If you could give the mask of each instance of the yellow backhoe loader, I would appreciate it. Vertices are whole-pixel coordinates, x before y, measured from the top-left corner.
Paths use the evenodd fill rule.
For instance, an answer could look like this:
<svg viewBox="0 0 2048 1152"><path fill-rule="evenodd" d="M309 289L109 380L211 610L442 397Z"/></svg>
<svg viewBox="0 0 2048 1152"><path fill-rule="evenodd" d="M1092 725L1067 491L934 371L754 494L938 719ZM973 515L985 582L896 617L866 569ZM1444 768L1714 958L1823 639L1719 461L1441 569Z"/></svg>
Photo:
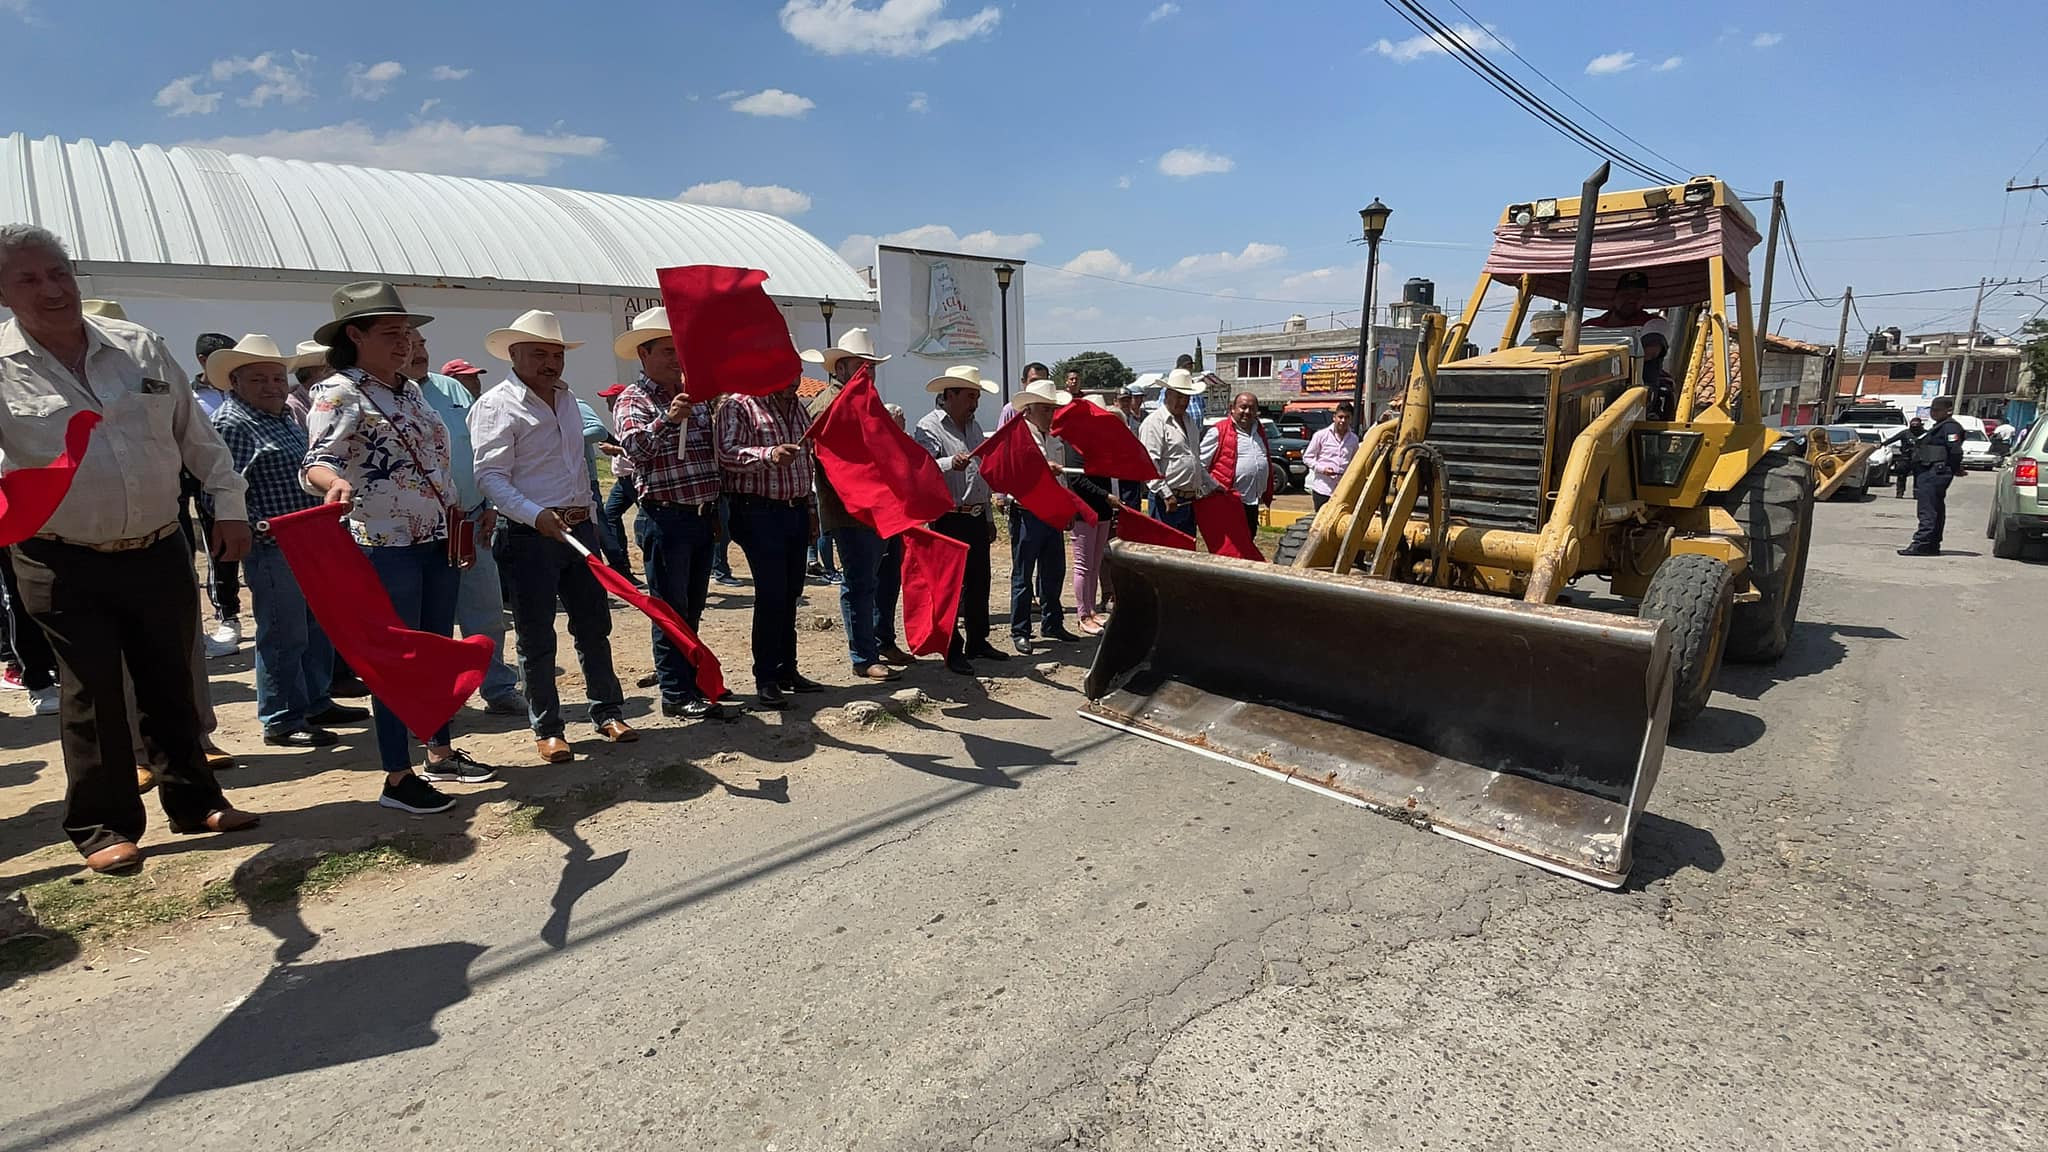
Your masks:
<svg viewBox="0 0 2048 1152"><path fill-rule="evenodd" d="M1261 772L1597 885L1620 887L1671 725L1702 711L1722 659L1774 662L1785 650L1800 601L1815 493L1808 460L1767 450L1777 436L1759 421L1757 333L1751 321L1748 256L1759 240L1753 217L1721 180L1603 194L1604 165L1579 196L1507 205L1478 288L1455 324L1431 316L1397 420L1372 427L1323 510L1289 530L1272 565L1116 542L1106 563L1118 600L1085 686L1085 717ZM1503 336L1492 350L1458 359L1491 287L1514 292ZM1635 608L1633 617L1559 603L1569 586L1593 576ZM1588 322L1587 304L1611 309ZM1531 314L1541 300L1565 307Z"/></svg>

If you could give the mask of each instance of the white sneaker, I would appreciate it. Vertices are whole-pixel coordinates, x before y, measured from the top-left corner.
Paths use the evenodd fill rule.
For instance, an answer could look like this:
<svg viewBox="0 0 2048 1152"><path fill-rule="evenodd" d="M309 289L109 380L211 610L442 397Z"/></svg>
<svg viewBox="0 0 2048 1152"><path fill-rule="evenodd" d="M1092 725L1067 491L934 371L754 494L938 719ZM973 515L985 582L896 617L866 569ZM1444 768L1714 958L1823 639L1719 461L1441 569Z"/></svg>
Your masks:
<svg viewBox="0 0 2048 1152"><path fill-rule="evenodd" d="M202 642L205 657L209 659L219 658L235 654L239 649L238 638L221 639L220 630L204 637Z"/></svg>
<svg viewBox="0 0 2048 1152"><path fill-rule="evenodd" d="M53 686L42 689L29 691L29 695L32 706L32 715L45 716L57 715L60 710L60 695L57 687Z"/></svg>
<svg viewBox="0 0 2048 1152"><path fill-rule="evenodd" d="M234 619L220 621L211 634L211 639L226 644L239 645L242 639L242 635L238 620Z"/></svg>

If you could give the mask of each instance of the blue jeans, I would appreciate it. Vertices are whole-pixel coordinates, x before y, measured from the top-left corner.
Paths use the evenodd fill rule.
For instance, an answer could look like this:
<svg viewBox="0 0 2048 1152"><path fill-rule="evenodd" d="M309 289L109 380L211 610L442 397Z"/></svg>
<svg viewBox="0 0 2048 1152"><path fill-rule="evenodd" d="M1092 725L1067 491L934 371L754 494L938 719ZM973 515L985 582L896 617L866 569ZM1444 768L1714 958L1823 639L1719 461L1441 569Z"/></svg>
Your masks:
<svg viewBox="0 0 2048 1152"><path fill-rule="evenodd" d="M805 553L809 532L809 510L804 506L735 494L731 520L734 541L741 547L753 572L755 599L752 615L752 673L757 685L782 684L797 676L796 610L805 582Z"/></svg>
<svg viewBox="0 0 2048 1152"><path fill-rule="evenodd" d="M1011 631L1014 638L1027 639L1031 636L1031 603L1034 583L1044 630L1053 631L1062 627L1063 610L1060 600L1065 574L1065 534L1028 512L1013 506L1010 518L1012 550L1011 601Z"/></svg>
<svg viewBox="0 0 2048 1152"><path fill-rule="evenodd" d="M485 636L493 641L495 648L481 687L481 697L488 702L514 694L518 686L518 676L506 661L503 587L497 563L487 541L483 541L472 567L459 572L459 590L456 608L456 622L464 636Z"/></svg>
<svg viewBox="0 0 2048 1152"><path fill-rule="evenodd" d="M601 537L603 542L602 553L608 565L630 578L634 575L624 530L624 515L636 504L637 495L632 479L615 479L611 492L602 505Z"/></svg>
<svg viewBox="0 0 2048 1152"><path fill-rule="evenodd" d="M904 546L903 536L899 535L886 542L880 569L876 596L875 633L878 643L883 646L896 647L898 634L896 624L901 587Z"/></svg>
<svg viewBox="0 0 2048 1152"><path fill-rule="evenodd" d="M837 571L834 553L834 541L831 533L821 533L811 544L807 552L807 562L817 564L828 577Z"/></svg>
<svg viewBox="0 0 2048 1152"><path fill-rule="evenodd" d="M265 732L288 732L304 726L307 717L327 710L333 704L329 694L334 651L311 611L279 547L259 542L250 550L242 565L245 586L250 594L255 622L255 667L256 712Z"/></svg>
<svg viewBox="0 0 2048 1152"><path fill-rule="evenodd" d="M871 528L856 525L834 529L828 536L836 545L842 564L843 577L840 596L841 618L847 634L851 661L856 670L865 668L880 660L880 643L877 635L878 593L885 543Z"/></svg>
<svg viewBox="0 0 2048 1152"><path fill-rule="evenodd" d="M712 555L711 570L714 578L733 579L729 556L732 539L730 522L731 514L730 498L722 495L717 502L718 536Z"/></svg>
<svg viewBox="0 0 2048 1152"><path fill-rule="evenodd" d="M701 513L680 505L653 502L643 503L634 530L646 564L647 587L652 595L672 606L692 629L699 628L708 595L716 512ZM703 698L695 683L695 669L658 626L652 630L653 657L663 702L678 705Z"/></svg>
<svg viewBox="0 0 2048 1152"><path fill-rule="evenodd" d="M610 646L611 619L608 596L578 552L523 525L502 521L493 547L513 592L513 618L531 726L537 738L563 737L565 730L555 676L557 603L568 614L568 625L590 702L589 719L594 726L622 717L623 693L613 667ZM593 553L599 549L599 536L595 523L586 520L571 531Z"/></svg>
<svg viewBox="0 0 2048 1152"><path fill-rule="evenodd" d="M1165 509L1164 500L1156 496L1151 499L1151 515L1163 523L1191 536L1197 536L1197 529L1192 502L1181 502L1175 510L1170 512Z"/></svg>
<svg viewBox="0 0 2048 1152"><path fill-rule="evenodd" d="M460 572L448 564L446 542L438 540L406 546L364 548L401 622L410 629L452 637L460 584ZM373 701L374 725L381 763L387 774L410 770L410 737L403 722L378 698ZM451 739L451 728L445 724L429 743L445 747Z"/></svg>

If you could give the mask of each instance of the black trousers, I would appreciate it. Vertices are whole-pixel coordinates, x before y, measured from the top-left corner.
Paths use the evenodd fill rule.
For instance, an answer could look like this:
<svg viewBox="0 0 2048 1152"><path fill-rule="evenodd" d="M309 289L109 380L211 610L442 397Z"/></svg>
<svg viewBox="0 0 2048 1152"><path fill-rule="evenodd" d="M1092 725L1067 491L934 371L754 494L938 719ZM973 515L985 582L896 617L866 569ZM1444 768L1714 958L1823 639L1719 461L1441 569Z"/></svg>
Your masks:
<svg viewBox="0 0 2048 1152"><path fill-rule="evenodd" d="M1924 551L1938 551L1941 546L1945 527L1946 495L1953 478L1946 468L1923 469L1916 473L1914 482L1918 517L1917 529L1908 547Z"/></svg>
<svg viewBox="0 0 2048 1152"><path fill-rule="evenodd" d="M730 524L733 541L740 546L753 573L755 596L752 617L752 673L757 686L789 683L797 674L797 606L803 592L807 549L812 540L808 501L778 501L736 493L731 498Z"/></svg>
<svg viewBox="0 0 2048 1152"><path fill-rule="evenodd" d="M989 630L989 599L991 583L991 522L985 509L981 514L972 516L955 511L941 517L931 525L935 531L966 544L969 548L954 635L948 650L948 658L963 656L967 647L986 643Z"/></svg>
<svg viewBox="0 0 2048 1152"><path fill-rule="evenodd" d="M55 683L56 659L46 636L30 617L23 602L11 564L6 558L7 549L0 549L0 578L4 578L4 591L7 613L6 619L0 622L0 631L5 633L8 660L21 666L23 686L32 691L46 689Z"/></svg>
<svg viewBox="0 0 2048 1152"><path fill-rule="evenodd" d="M142 736L157 752L160 803L174 828L196 828L227 801L204 758L191 664L198 625L197 591L181 535L174 534L145 549L113 554L34 538L13 547L15 578L30 616L46 635L56 658L61 688L61 745L68 777L64 829L81 853L88 854L122 841L139 842L147 826L136 777L137 751L131 742L124 688L124 662L132 677Z"/></svg>

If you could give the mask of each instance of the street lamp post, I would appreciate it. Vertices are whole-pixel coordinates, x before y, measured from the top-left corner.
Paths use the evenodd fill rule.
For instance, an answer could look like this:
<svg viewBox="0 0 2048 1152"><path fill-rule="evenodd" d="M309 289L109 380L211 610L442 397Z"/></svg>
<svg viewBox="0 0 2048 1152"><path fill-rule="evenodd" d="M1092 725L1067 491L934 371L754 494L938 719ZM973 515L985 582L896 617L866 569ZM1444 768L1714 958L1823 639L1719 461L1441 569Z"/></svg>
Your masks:
<svg viewBox="0 0 2048 1152"><path fill-rule="evenodd" d="M818 306L825 325L825 346L830 347L833 339L832 328L832 320L835 310L835 302L828 297L819 302Z"/></svg>
<svg viewBox="0 0 2048 1152"><path fill-rule="evenodd" d="M1010 396L1012 382L1009 352L1010 344L1008 329L1007 295L1015 269L1007 264L999 264L993 269L1001 300L1001 359L1006 401Z"/></svg>
<svg viewBox="0 0 2048 1152"><path fill-rule="evenodd" d="M1376 278L1379 244L1392 211L1376 198L1360 212L1364 237L1369 250L1360 333L1357 371L1355 375L1353 399L1353 419L1361 430L1369 425L1366 403L1366 382L1372 367L1371 355L1373 350L1373 321L1376 303Z"/></svg>

